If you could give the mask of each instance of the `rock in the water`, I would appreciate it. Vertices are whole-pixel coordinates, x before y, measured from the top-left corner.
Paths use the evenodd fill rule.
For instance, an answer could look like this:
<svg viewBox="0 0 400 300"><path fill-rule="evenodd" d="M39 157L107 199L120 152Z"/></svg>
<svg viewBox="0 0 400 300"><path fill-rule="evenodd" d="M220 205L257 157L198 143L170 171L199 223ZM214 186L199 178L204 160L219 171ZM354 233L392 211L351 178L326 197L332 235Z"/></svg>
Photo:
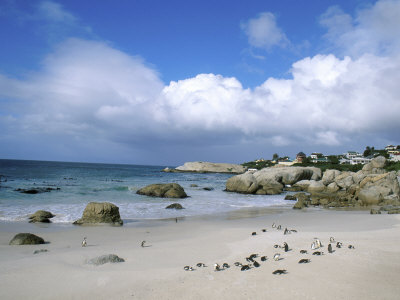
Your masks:
<svg viewBox="0 0 400 300"><path fill-rule="evenodd" d="M184 208L181 204L177 203L174 203L169 205L165 208L168 209L184 209Z"/></svg>
<svg viewBox="0 0 400 300"><path fill-rule="evenodd" d="M102 265L106 263L117 263L126 261L122 258L121 258L114 254L106 254L108 255L104 255L96 257L87 261L88 264L98 265Z"/></svg>
<svg viewBox="0 0 400 300"><path fill-rule="evenodd" d="M287 200L296 201L297 199L295 195L289 195L289 194L285 196L284 200Z"/></svg>
<svg viewBox="0 0 400 300"><path fill-rule="evenodd" d="M98 203L96 202L90 202L86 207L83 213L82 218L74 222L73 224L80 225L87 224L106 223L116 225L122 225L123 221L121 220L119 212L119 208L115 205L111 203L107 202Z"/></svg>
<svg viewBox="0 0 400 300"><path fill-rule="evenodd" d="M151 196L155 197L172 198L184 198L188 197L184 190L179 184L174 183L170 183L168 184L152 184L138 190L136 194Z"/></svg>
<svg viewBox="0 0 400 300"><path fill-rule="evenodd" d="M39 188L23 189L19 188L15 190L21 193L30 194L35 194L49 192L55 190L60 190L60 188L40 187Z"/></svg>
<svg viewBox="0 0 400 300"><path fill-rule="evenodd" d="M243 193L248 194L252 194L256 192L258 188L258 185L256 179L252 173L246 172L245 174L237 175L232 177L227 180L226 185L226 190L232 192Z"/></svg>
<svg viewBox="0 0 400 300"><path fill-rule="evenodd" d="M196 184L191 184L190 187L198 187L198 185Z"/></svg>
<svg viewBox="0 0 400 300"><path fill-rule="evenodd" d="M45 243L44 239L40 237L30 233L18 233L20 234L15 235L13 239L10 241L9 245L28 245L43 244Z"/></svg>
<svg viewBox="0 0 400 300"><path fill-rule="evenodd" d="M203 190L207 191L211 191L215 189L211 187L204 187Z"/></svg>
<svg viewBox="0 0 400 300"><path fill-rule="evenodd" d="M187 162L182 166L180 166L175 169L174 168L175 172L187 172L210 173L225 173L240 174L245 172L247 168L241 165L222 163L199 162Z"/></svg>
<svg viewBox="0 0 400 300"><path fill-rule="evenodd" d="M28 222L33 223L39 222L44 223L50 223L51 221L49 219L54 217L56 215L54 215L50 212L42 210L38 210L33 214L29 216L30 221Z"/></svg>

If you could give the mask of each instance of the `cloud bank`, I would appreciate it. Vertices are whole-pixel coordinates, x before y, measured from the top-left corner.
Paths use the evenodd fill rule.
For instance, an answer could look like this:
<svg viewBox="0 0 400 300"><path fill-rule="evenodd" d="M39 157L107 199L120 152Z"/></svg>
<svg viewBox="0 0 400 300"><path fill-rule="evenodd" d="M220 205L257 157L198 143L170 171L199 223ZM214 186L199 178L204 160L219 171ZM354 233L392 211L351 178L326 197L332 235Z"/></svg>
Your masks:
<svg viewBox="0 0 400 300"><path fill-rule="evenodd" d="M25 145L47 155L57 152L70 153L86 151L99 160L108 155L121 153L121 158L137 155L138 159L147 152L158 156L159 163L179 152L178 147L232 145L259 143L271 147L293 146L296 152L307 146L317 147L322 145L335 147L357 140L373 144L372 135L383 141L399 141L400 112L400 56L398 50L400 38L393 26L399 22L393 15L400 16L400 1L380 1L374 6L360 11L354 19L337 8L331 8L319 20L327 29L326 39L331 42L331 48L350 53L348 56L321 54L299 60L292 65L290 79L269 78L262 84L252 89L244 88L236 78L212 74L200 74L194 77L164 84L156 70L139 57L129 55L104 42L68 38L46 57L39 71L30 73L23 80L0 75L0 138L5 142L4 153L13 149L17 155ZM281 35L273 42L253 41L254 45L269 47L285 39ZM274 21L270 15L261 15L257 20L264 18ZM251 19L246 26L250 29Z"/></svg>

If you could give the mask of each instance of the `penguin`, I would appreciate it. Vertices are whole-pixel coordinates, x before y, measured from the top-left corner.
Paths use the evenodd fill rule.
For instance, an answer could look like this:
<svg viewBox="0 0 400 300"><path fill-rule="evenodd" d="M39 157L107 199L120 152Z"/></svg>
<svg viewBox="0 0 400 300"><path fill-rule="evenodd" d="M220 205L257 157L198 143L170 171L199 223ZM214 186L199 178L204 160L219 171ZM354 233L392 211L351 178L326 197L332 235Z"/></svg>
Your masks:
<svg viewBox="0 0 400 300"><path fill-rule="evenodd" d="M241 271L245 271L250 269L250 266L248 265L242 265L241 267Z"/></svg>
<svg viewBox="0 0 400 300"><path fill-rule="evenodd" d="M311 254L313 255L323 255L323 252L319 251L316 251Z"/></svg>
<svg viewBox="0 0 400 300"><path fill-rule="evenodd" d="M254 232L251 232L253 233L250 235L254 236L258 233Z"/></svg>
<svg viewBox="0 0 400 300"><path fill-rule="evenodd" d="M300 253L303 254L307 254L308 253L307 250L300 250Z"/></svg>
<svg viewBox="0 0 400 300"><path fill-rule="evenodd" d="M290 231L286 228L285 227L284 234L285 235L286 235L290 233Z"/></svg>
<svg viewBox="0 0 400 300"><path fill-rule="evenodd" d="M330 237L330 242L332 243L336 242L335 241L334 237Z"/></svg>
<svg viewBox="0 0 400 300"><path fill-rule="evenodd" d="M222 270L219 264L215 263L214 266L214 271L221 271Z"/></svg>
<svg viewBox="0 0 400 300"><path fill-rule="evenodd" d="M84 237L82 243L82 247L86 247L87 246L87 242L86 239L88 238Z"/></svg>
<svg viewBox="0 0 400 300"><path fill-rule="evenodd" d="M267 260L267 256L262 256L261 259L261 261L266 261Z"/></svg>
<svg viewBox="0 0 400 300"><path fill-rule="evenodd" d="M337 242L336 246L337 248L341 248L343 244L341 242Z"/></svg>
<svg viewBox="0 0 400 300"><path fill-rule="evenodd" d="M329 253L333 253L332 246L331 244L328 244L328 251Z"/></svg>
<svg viewBox="0 0 400 300"><path fill-rule="evenodd" d="M356 248L352 245L349 245L348 248L350 249L354 249Z"/></svg>
<svg viewBox="0 0 400 300"><path fill-rule="evenodd" d="M242 264L239 262L235 262L234 265L238 267L242 267Z"/></svg>
<svg viewBox="0 0 400 300"><path fill-rule="evenodd" d="M246 257L246 261L250 262L254 262L254 259L250 257Z"/></svg>
<svg viewBox="0 0 400 300"><path fill-rule="evenodd" d="M272 225L272 228L276 228L276 224L274 222Z"/></svg>
<svg viewBox="0 0 400 300"><path fill-rule="evenodd" d="M267 229L262 229L262 232L267 232Z"/></svg>
<svg viewBox="0 0 400 300"><path fill-rule="evenodd" d="M141 247L145 247L146 240L145 242L145 240L141 242Z"/></svg>
<svg viewBox="0 0 400 300"><path fill-rule="evenodd" d="M301 261L300 259L298 263L300 264L307 263L311 262L310 261L310 259L301 259Z"/></svg>
<svg viewBox="0 0 400 300"><path fill-rule="evenodd" d="M316 242L315 240L317 248L323 247L322 244L319 239L316 239Z"/></svg>
<svg viewBox="0 0 400 300"><path fill-rule="evenodd" d="M197 265L195 266L200 267L205 267L207 266L203 263L197 263Z"/></svg>
<svg viewBox="0 0 400 300"><path fill-rule="evenodd" d="M285 241L284 244L284 251L287 252L289 251L289 248L287 243Z"/></svg>
<svg viewBox="0 0 400 300"><path fill-rule="evenodd" d="M278 225L277 228L277 230L281 230L281 225Z"/></svg>
<svg viewBox="0 0 400 300"><path fill-rule="evenodd" d="M256 268L260 267L260 265L257 261L253 261L255 262L253 263L254 267L258 267Z"/></svg>
<svg viewBox="0 0 400 300"><path fill-rule="evenodd" d="M231 267L230 266L228 263L223 263L222 267L225 269L226 267L226 269Z"/></svg>
<svg viewBox="0 0 400 300"><path fill-rule="evenodd" d="M185 266L184 269L186 271L193 271L194 269L193 268L189 266Z"/></svg>
<svg viewBox="0 0 400 300"><path fill-rule="evenodd" d="M251 254L249 257L253 259L258 257L258 254Z"/></svg>
<svg viewBox="0 0 400 300"><path fill-rule="evenodd" d="M178 218L176 216L175 220L177 224L178 222Z"/></svg>
<svg viewBox="0 0 400 300"><path fill-rule="evenodd" d="M280 255L281 254L277 253L275 255L274 253L273 259L276 261L280 260Z"/></svg>
<svg viewBox="0 0 400 300"><path fill-rule="evenodd" d="M311 249L314 250L317 248L316 245L316 244L314 241L311 245Z"/></svg>
<svg viewBox="0 0 400 300"><path fill-rule="evenodd" d="M287 274L287 271L285 270L281 270L280 269L273 271L272 274L276 275Z"/></svg>
<svg viewBox="0 0 400 300"><path fill-rule="evenodd" d="M276 244L275 243L274 248L281 248L281 246Z"/></svg>

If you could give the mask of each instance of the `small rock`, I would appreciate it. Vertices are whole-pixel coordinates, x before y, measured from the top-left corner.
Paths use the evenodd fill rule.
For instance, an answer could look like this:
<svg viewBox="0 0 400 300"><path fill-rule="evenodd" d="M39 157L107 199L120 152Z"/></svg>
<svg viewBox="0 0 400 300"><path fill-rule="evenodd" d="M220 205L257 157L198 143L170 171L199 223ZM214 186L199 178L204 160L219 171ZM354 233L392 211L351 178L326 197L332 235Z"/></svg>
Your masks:
<svg viewBox="0 0 400 300"><path fill-rule="evenodd" d="M122 258L121 258L114 254L108 254L106 255L98 256L98 257L91 259L86 262L89 264L98 265L102 265L106 263L113 263L124 262L126 261Z"/></svg>
<svg viewBox="0 0 400 300"><path fill-rule="evenodd" d="M307 207L307 203L306 202L302 200L298 200L293 207L293 209L302 209L306 207Z"/></svg>
<svg viewBox="0 0 400 300"><path fill-rule="evenodd" d="M184 209L184 208L181 204L177 203L174 203L169 205L165 208L168 209Z"/></svg>
<svg viewBox="0 0 400 300"><path fill-rule="evenodd" d="M20 234L15 235L13 239L10 241L9 245L28 245L43 244L45 243L44 239L40 237L30 233L18 233Z"/></svg>
<svg viewBox="0 0 400 300"><path fill-rule="evenodd" d="M214 188L210 187L204 187L203 190L210 191L214 190Z"/></svg>
<svg viewBox="0 0 400 300"><path fill-rule="evenodd" d="M286 195L284 199L284 200L288 200L295 201L297 200L296 196L292 195Z"/></svg>
<svg viewBox="0 0 400 300"><path fill-rule="evenodd" d="M188 197L184 190L179 184L174 183L170 183L168 184L152 184L138 190L136 194L151 196L155 197L176 198L184 198Z"/></svg>
<svg viewBox="0 0 400 300"><path fill-rule="evenodd" d="M190 187L198 187L198 185L196 184L191 184Z"/></svg>
<svg viewBox="0 0 400 300"><path fill-rule="evenodd" d="M73 224L77 225L90 224L103 223L107 223L115 225L123 225L123 222L120 217L119 211L119 207L111 203L107 202L103 202L99 203L95 202L91 202L87 204L87 205L83 213L82 218L77 220Z"/></svg>
<svg viewBox="0 0 400 300"><path fill-rule="evenodd" d="M371 209L370 212L370 214L381 214L381 211L376 209Z"/></svg>
<svg viewBox="0 0 400 300"><path fill-rule="evenodd" d="M36 250L32 253L35 254L36 254L44 252L48 252L48 250L46 249L38 249L40 250Z"/></svg>
<svg viewBox="0 0 400 300"><path fill-rule="evenodd" d="M50 223L51 221L49 219L54 217L56 215L54 215L50 212L42 210L38 210L33 214L29 216L30 221L28 222L33 223L39 222L44 223Z"/></svg>

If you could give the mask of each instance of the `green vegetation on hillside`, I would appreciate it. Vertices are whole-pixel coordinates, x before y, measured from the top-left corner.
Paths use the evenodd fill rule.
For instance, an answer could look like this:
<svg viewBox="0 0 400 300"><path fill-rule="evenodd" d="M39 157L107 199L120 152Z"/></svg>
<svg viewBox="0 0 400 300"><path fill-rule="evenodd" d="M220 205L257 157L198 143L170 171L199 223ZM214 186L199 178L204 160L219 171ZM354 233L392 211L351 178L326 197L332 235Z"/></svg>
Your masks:
<svg viewBox="0 0 400 300"><path fill-rule="evenodd" d="M264 168L273 166L275 164L268 160L264 160L262 161L252 161L243 163L242 165L245 167L259 170Z"/></svg>
<svg viewBox="0 0 400 300"><path fill-rule="evenodd" d="M364 164L358 164L352 165L348 164L344 164L324 163L314 163L306 162L304 163L297 163L293 165L295 166L312 167L316 167L321 169L322 173L323 172L328 169L335 169L341 171L349 171L356 172L362 169L363 165Z"/></svg>

